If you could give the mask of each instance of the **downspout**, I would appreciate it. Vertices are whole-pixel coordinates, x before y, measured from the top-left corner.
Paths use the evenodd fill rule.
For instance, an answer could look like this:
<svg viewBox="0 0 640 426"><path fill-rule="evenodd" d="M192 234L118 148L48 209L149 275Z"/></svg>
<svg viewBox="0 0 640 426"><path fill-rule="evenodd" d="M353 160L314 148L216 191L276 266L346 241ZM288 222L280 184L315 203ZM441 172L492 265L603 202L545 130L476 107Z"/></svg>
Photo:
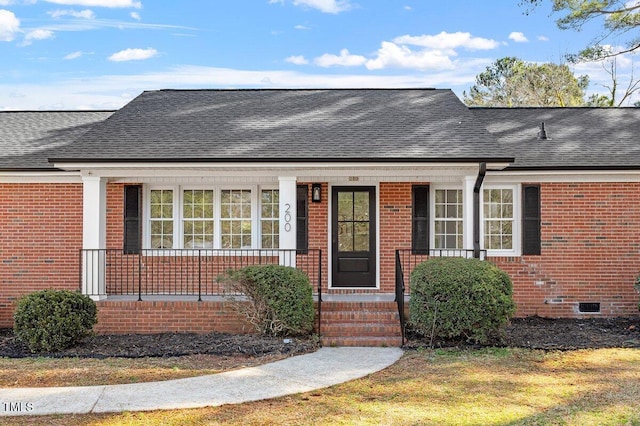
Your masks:
<svg viewBox="0 0 640 426"><path fill-rule="evenodd" d="M474 186L473 195L473 225L474 247L474 258L480 259L480 190L486 174L486 162L481 162L479 165L479 172Z"/></svg>

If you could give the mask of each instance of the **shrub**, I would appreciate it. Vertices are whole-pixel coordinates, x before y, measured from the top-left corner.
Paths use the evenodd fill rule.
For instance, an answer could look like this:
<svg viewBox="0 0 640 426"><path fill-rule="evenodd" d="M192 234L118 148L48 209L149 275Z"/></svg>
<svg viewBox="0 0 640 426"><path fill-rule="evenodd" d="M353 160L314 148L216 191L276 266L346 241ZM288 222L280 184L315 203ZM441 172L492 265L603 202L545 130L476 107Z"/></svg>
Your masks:
<svg viewBox="0 0 640 426"><path fill-rule="evenodd" d="M234 303L237 308L260 333L271 335L299 335L310 334L313 328L314 320L314 308L312 290L308 276L295 268L276 265L256 265L246 267L240 270L227 272L227 277L233 290L244 294L247 298L249 303Z"/></svg>
<svg viewBox="0 0 640 426"><path fill-rule="evenodd" d="M35 292L22 297L18 302L14 317L14 333L17 339L27 344L31 352L55 352L72 346L84 338L92 334L93 325L97 323L97 309L94 301L88 297L77 292L50 289Z"/></svg>
<svg viewBox="0 0 640 426"><path fill-rule="evenodd" d="M429 259L416 267L411 275L410 324L415 331L425 336L453 339L464 338L468 341L484 344L497 337L516 309L512 297L512 284L508 275L493 264L476 259L442 257Z"/></svg>

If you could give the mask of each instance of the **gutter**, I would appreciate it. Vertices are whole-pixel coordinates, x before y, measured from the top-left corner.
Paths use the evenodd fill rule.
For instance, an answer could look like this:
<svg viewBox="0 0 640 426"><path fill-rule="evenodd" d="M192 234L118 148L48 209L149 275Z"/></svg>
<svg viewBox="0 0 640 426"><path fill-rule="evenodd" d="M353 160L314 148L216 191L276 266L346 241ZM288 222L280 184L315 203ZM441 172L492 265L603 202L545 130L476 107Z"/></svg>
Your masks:
<svg viewBox="0 0 640 426"><path fill-rule="evenodd" d="M473 191L473 216L474 249L474 258L480 259L480 190L486 174L486 162L481 162L479 165L479 170Z"/></svg>

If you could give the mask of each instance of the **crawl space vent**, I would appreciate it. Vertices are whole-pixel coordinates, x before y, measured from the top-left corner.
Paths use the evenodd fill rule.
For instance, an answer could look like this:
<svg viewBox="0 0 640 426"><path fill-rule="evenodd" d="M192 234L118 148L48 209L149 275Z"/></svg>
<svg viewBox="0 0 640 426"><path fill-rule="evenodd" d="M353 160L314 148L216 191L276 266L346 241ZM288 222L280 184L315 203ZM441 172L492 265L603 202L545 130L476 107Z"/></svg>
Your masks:
<svg viewBox="0 0 640 426"><path fill-rule="evenodd" d="M579 312L584 313L599 313L600 311L600 303L596 303L588 302L590 303L582 302L580 303L579 304Z"/></svg>

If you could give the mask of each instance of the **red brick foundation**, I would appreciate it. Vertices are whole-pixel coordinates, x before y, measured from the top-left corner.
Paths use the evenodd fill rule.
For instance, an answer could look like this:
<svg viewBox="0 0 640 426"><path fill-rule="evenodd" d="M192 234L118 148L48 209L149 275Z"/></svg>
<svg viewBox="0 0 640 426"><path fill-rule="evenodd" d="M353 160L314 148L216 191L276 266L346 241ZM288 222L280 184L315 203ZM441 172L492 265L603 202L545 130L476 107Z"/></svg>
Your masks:
<svg viewBox="0 0 640 426"><path fill-rule="evenodd" d="M168 332L184 332L205 333L213 331L231 333L254 333L252 326L239 314L233 308L229 302L217 301L116 301L104 300L97 302L98 310L98 323L94 329L98 334L159 333Z"/></svg>

